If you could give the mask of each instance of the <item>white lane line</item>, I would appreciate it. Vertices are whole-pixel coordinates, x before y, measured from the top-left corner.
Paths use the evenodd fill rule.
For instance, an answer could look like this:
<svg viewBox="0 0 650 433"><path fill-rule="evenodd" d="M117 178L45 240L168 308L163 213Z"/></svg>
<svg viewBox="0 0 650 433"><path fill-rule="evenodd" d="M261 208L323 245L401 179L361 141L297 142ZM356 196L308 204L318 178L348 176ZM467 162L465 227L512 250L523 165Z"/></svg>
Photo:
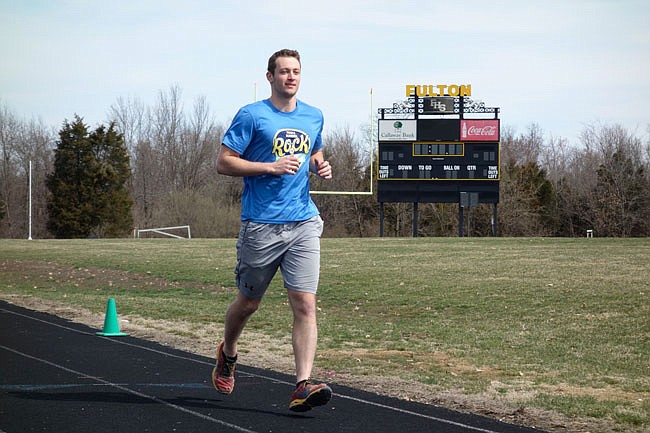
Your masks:
<svg viewBox="0 0 650 433"><path fill-rule="evenodd" d="M157 397L142 393L124 386L90 375L77 371L44 359L36 357L0 344L0 348L13 353L54 367L67 372L77 375L81 375L102 384L110 386L140 397L151 400L155 402L166 406L223 426L228 427L237 431L251 433L257 432L208 416L203 414L163 400Z"/></svg>
<svg viewBox="0 0 650 433"><path fill-rule="evenodd" d="M52 390L67 389L83 387L105 387L109 385L101 383L70 383L66 384L43 384L39 385L27 384L18 384L4 385L0 384L0 390L7 391L37 391ZM205 383L187 383L183 384L175 383L123 383L119 383L118 385L139 387L152 388L176 388L199 389L211 389L211 387Z"/></svg>
<svg viewBox="0 0 650 433"><path fill-rule="evenodd" d="M370 401L338 393L334 393L337 397L380 408L404 414L426 419L467 429L484 433L500 433L502 432L477 427L461 423L446 419L420 413ZM127 342L119 339L107 337L97 336L97 338L103 338L115 343L137 348L166 356L212 366L213 363L173 354ZM0 310L23 317L82 334L95 336L95 334L50 322L23 314L0 308ZM264 379L276 383L293 386L296 384L266 376L244 371L239 367L238 372L250 377L254 377Z"/></svg>

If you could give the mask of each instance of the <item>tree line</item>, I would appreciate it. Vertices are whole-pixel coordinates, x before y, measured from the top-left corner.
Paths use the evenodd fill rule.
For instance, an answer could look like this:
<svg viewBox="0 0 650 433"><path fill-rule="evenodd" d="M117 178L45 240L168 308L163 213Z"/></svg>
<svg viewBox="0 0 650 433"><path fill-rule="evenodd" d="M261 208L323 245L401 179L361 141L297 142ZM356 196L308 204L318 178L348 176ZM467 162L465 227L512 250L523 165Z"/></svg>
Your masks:
<svg viewBox="0 0 650 433"><path fill-rule="evenodd" d="M160 91L154 104L147 105L137 98L120 98L110 107L108 124L91 129L78 115L71 121L65 120L58 130L35 120L22 120L0 100L0 142L2 161L0 168L0 238L26 238L28 233L29 163L32 163L32 234L33 238L129 236L132 229L190 225L193 237L232 237L237 236L242 180L216 174L215 165L222 137L228 124L216 121L205 98L196 98L189 109L184 107L179 86ZM584 236L587 229L597 236L620 237L644 237L650 234L650 128L643 138L617 124L587 125L576 143L550 136L533 123L523 132L513 131L502 119L500 170L501 175L497 225L499 236ZM312 190L357 192L353 194L313 194L326 223L324 237L367 237L379 235L379 207L376 196L377 182L374 167L376 145L370 145L370 122L355 130L344 126L324 133L324 151L334 168L333 180L312 179ZM419 203L418 236L458 236L458 204ZM384 207L384 236L412 236L412 203L386 203ZM492 205L481 205L471 209L471 227L464 232L471 236L491 236ZM90 171L84 175L71 169L85 157ZM66 214L76 205L79 215Z"/></svg>

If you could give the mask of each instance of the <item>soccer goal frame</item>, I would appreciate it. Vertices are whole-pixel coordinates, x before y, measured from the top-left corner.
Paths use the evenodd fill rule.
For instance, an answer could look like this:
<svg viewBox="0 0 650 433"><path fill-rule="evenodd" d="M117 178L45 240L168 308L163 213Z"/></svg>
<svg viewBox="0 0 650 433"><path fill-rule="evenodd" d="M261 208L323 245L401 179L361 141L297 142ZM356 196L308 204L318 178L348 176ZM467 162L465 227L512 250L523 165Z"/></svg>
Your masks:
<svg viewBox="0 0 650 433"><path fill-rule="evenodd" d="M189 225L181 225L183 226L163 227L159 228L143 229L134 229L134 238L140 238L141 233L147 233L149 232L158 234L164 236L180 239L191 239L191 230ZM171 230L182 230L185 229L187 234L186 237L171 233L168 232Z"/></svg>

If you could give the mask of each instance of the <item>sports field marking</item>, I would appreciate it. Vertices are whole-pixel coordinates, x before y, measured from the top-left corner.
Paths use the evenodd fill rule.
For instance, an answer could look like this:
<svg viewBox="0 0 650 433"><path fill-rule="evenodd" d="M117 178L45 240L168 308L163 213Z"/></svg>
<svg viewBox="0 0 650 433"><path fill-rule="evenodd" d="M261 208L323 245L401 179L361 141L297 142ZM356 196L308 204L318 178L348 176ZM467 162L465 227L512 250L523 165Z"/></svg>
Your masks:
<svg viewBox="0 0 650 433"><path fill-rule="evenodd" d="M497 431L481 428L433 416L378 403L338 393L334 393L336 397L345 399L372 406L400 413L422 418L479 432L486 433L501 433ZM108 337L96 336L96 338L103 338L111 342L141 349L162 355L206 365L213 366L213 363L174 354ZM0 308L1 311L9 313L82 334L95 336L94 332L87 332L33 317L16 312ZM260 378L274 383L285 384L294 387L294 383L289 382L258 374L243 371L239 366L237 372L246 376ZM206 416L163 401L152 396L144 396L168 405L199 416L219 422L219 420L213 419ZM95 378L102 383L110 384L110 382ZM133 391L136 395L140 395L137 391ZM5 349L19 353L9 348ZM131 392L127 387L123 389ZM42 360L50 365L49 361ZM5 348L5 346L0 345L0 348ZM121 385L114 384L119 388ZM243 429L239 431L250 431ZM225 426L230 424L223 423Z"/></svg>
<svg viewBox="0 0 650 433"><path fill-rule="evenodd" d="M81 387L105 387L110 385L102 383L88 384L90 383L74 383L72 384L44 384L40 385L26 384L0 385L0 390L13 391L33 391L56 390L67 389ZM135 384L121 383L117 385L128 386L158 388L181 388L192 389L211 388L204 383L187 383L183 384L169 383L137 383Z"/></svg>
<svg viewBox="0 0 650 433"><path fill-rule="evenodd" d="M199 413L163 400L157 397L142 393L122 385L105 380L95 376L89 375L84 373L41 358L30 355L0 344L0 348L26 358L34 360L51 366L70 373L90 379L99 383L113 387L137 396L143 398L148 399L171 408L193 415L208 421L228 427L241 432L256 433L257 432Z"/></svg>

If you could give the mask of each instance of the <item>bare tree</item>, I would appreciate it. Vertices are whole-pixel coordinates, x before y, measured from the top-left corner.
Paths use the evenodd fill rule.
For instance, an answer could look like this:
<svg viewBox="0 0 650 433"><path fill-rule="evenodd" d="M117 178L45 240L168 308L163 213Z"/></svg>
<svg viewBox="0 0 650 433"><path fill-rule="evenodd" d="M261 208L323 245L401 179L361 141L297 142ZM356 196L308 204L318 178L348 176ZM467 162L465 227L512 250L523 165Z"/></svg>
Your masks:
<svg viewBox="0 0 650 433"><path fill-rule="evenodd" d="M18 149L18 164L28 176L30 161L32 170L31 174L32 180L31 202L32 210L31 214L32 232L32 238L46 238L50 236L47 226L48 216L47 212L48 192L46 185L46 178L53 168L54 131L49 128L41 121L33 119L24 124ZM27 195L29 194L28 187L28 182L25 182ZM28 206L29 201L28 197L24 204Z"/></svg>
<svg viewBox="0 0 650 433"><path fill-rule="evenodd" d="M501 235L511 236L532 235L551 235L554 228L549 224L555 211L555 201L553 187L546 177L546 170L539 164L544 146L543 133L537 125L532 124L524 135L515 136L510 130L502 135L501 144L501 202L498 216Z"/></svg>
<svg viewBox="0 0 650 433"><path fill-rule="evenodd" d="M501 164L518 165L522 165L531 162L538 162L544 143L543 132L538 124L532 123L524 134L516 135L514 131L506 128L502 133L501 160Z"/></svg>
<svg viewBox="0 0 650 433"><path fill-rule="evenodd" d="M120 97L115 104L111 106L110 111L111 120L116 123L117 128L124 136L125 143L130 155L132 175L130 179L130 189L134 204L133 208L135 225L141 227L148 227L153 221L153 210L156 198L161 194L162 174L159 155L152 146L152 116L149 108L145 106L143 102L135 98L127 99Z"/></svg>
<svg viewBox="0 0 650 433"><path fill-rule="evenodd" d="M149 111L142 101L136 98L127 98L119 97L116 103L110 107L109 116L113 122L117 125L124 138L125 143L130 153L131 161L135 155L136 147L138 144L149 140L150 126L151 128Z"/></svg>
<svg viewBox="0 0 650 433"><path fill-rule="evenodd" d="M231 213L239 212L232 207L239 205L230 197L240 192L240 182L236 184L231 180L217 175L215 168L218 150L224 130L223 126L214 121L206 97L199 97L194 102L192 111L188 114L184 113L181 88L172 85L167 91L160 91L155 107L146 107L138 101L119 100L112 108L113 117L125 135L132 151L132 162L133 174L132 191L135 202L135 222L140 227L186 224L199 225L204 229L193 230L198 235L210 236L215 234L208 224L198 222L204 213L198 206L212 208L211 199L226 204ZM188 197L195 201L194 205L187 205Z"/></svg>
<svg viewBox="0 0 650 433"><path fill-rule="evenodd" d="M216 124L210 115L209 107L204 96L195 100L192 115L184 125L181 137L181 146L183 158L183 173L181 185L184 189L196 190L201 189L209 183L213 177L219 143L224 131L222 127Z"/></svg>
<svg viewBox="0 0 650 433"><path fill-rule="evenodd" d="M16 165L15 148L18 141L20 125L14 114L13 114L5 104L0 105L0 148L2 152L2 160L0 168L0 216L2 216L4 236L12 236L14 232L13 226L16 224L16 217L14 208L18 173Z"/></svg>
<svg viewBox="0 0 650 433"><path fill-rule="evenodd" d="M178 188L182 188L182 172L181 168L184 157L181 145L181 138L184 114L181 99L181 89L177 86L171 86L168 92L160 91L157 105L151 109L152 133L152 147L161 155L160 164L161 174L168 191Z"/></svg>
<svg viewBox="0 0 650 433"><path fill-rule="evenodd" d="M41 238L50 236L46 229L47 215L47 189L45 185L45 177L51 169L52 162L53 132L40 121L34 120L26 121L18 119L4 103L0 108L0 147L2 158L0 169L0 236L15 238L27 237L29 220L29 173L30 161L32 166L32 236Z"/></svg>
<svg viewBox="0 0 650 433"><path fill-rule="evenodd" d="M596 175L596 181L592 188L593 199L591 209L592 221L597 232L605 236L632 236L647 235L648 215L650 208L648 185L648 165L643 156L643 145L641 141L619 125L598 127L590 126L583 131L581 138L587 149L592 149L598 156L598 165L592 168Z"/></svg>
<svg viewBox="0 0 650 433"><path fill-rule="evenodd" d="M370 156L368 143L357 140L354 133L348 126L331 131L323 137L325 155L335 170L335 176L330 180L325 181L315 178L312 185L312 190L321 190L338 191L338 194L323 196L314 195L316 201L324 218L328 221L326 228L328 233L342 236L349 235L362 237L370 235L377 230L373 228L377 205L375 200L369 195L356 194L360 192L369 191L372 180L370 176L369 163Z"/></svg>

